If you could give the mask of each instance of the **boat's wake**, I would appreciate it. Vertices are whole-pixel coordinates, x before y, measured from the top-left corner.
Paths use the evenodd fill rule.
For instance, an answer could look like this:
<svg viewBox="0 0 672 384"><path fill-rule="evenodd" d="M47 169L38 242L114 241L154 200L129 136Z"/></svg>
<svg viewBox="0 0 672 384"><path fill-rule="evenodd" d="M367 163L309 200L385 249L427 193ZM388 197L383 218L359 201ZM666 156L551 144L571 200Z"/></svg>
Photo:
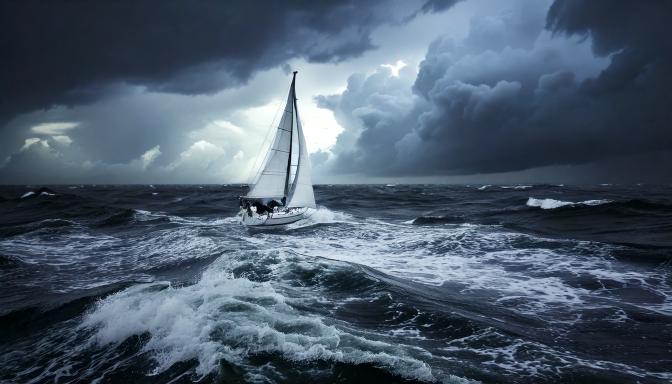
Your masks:
<svg viewBox="0 0 672 384"><path fill-rule="evenodd" d="M351 215L343 212L330 210L329 208L323 206L319 206L315 209L309 208L305 215L304 219L298 221L292 224L288 225L288 229L295 229L323 224L344 223L351 223L349 224L357 223L357 220Z"/></svg>

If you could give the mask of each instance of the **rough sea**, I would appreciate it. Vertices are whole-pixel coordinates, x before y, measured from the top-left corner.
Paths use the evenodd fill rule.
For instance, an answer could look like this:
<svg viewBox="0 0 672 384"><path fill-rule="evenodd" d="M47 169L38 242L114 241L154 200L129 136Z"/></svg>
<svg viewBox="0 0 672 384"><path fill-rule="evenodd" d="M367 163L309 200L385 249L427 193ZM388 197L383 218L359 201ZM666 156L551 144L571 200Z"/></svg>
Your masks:
<svg viewBox="0 0 672 384"><path fill-rule="evenodd" d="M236 219L238 196L247 192L244 186L24 186L0 187L0 383L238 383L431 382L452 383L669 383L672 379L672 187L644 185L561 186L319 185L315 189L319 207L310 218L283 228L264 231L245 229Z"/></svg>

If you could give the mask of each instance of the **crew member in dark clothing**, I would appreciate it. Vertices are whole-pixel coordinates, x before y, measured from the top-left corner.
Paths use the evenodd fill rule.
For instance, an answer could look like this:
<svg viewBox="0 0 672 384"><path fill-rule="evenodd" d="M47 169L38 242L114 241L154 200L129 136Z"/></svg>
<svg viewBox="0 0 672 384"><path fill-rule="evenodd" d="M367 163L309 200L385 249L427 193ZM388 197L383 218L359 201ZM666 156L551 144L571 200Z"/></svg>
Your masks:
<svg viewBox="0 0 672 384"><path fill-rule="evenodd" d="M268 205L268 207L272 210L273 210L278 207L282 205L281 204L275 200L272 200Z"/></svg>
<svg viewBox="0 0 672 384"><path fill-rule="evenodd" d="M256 201L251 205L256 208L256 212L260 215L266 213L270 213L273 211L270 209L265 205L260 202Z"/></svg>

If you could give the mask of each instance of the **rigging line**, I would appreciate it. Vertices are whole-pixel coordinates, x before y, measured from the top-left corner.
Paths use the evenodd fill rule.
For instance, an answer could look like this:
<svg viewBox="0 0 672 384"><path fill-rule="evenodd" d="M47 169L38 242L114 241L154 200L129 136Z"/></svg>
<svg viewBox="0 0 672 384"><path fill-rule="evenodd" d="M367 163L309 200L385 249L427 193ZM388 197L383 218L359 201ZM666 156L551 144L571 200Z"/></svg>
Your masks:
<svg viewBox="0 0 672 384"><path fill-rule="evenodd" d="M263 152L257 152L255 159L255 161L251 163L250 167L247 172L248 176L248 185L253 184L261 173L263 165L267 159L269 155L270 151L266 150ZM261 144L260 148L266 148L268 144L268 146L272 146L272 143L267 144L271 135L271 133L275 131L273 128L275 124L278 114L281 108L283 103L282 99L280 99L275 111L273 119L269 126L265 137ZM263 159L261 156L261 153L264 153ZM258 161L262 158L261 163Z"/></svg>

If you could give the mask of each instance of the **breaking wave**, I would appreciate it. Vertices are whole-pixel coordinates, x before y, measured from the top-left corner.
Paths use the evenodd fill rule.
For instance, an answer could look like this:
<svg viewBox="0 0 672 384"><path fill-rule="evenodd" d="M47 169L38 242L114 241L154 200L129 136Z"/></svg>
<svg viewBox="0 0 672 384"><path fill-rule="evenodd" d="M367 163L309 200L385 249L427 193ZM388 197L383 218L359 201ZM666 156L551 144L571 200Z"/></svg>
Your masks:
<svg viewBox="0 0 672 384"><path fill-rule="evenodd" d="M187 286L174 286L169 283L155 283L135 286L112 295L101 301L84 317L81 327L95 331L91 339L96 345L119 344L133 336L147 334L149 338L141 350L151 353L155 364L151 374L159 374L169 369L177 363L194 359L198 361L196 372L200 377L216 372L222 361L235 366L244 366L248 371L248 380L261 372L252 367L249 360L258 354L272 354L293 362L327 361L351 364L371 364L408 379L424 381L437 381L431 369L426 363L412 357L399 345L372 340L346 332L324 322L320 317L303 314L292 305L289 300L266 282L256 282L237 276L227 269L225 260L221 260L210 266L197 283Z"/></svg>
<svg viewBox="0 0 672 384"><path fill-rule="evenodd" d="M525 204L530 207L537 207L543 209L554 209L563 207L574 206L593 206L605 204L613 202L610 200L603 199L597 200L589 200L578 202L572 202L556 200L548 198L544 199L538 199L530 197Z"/></svg>

